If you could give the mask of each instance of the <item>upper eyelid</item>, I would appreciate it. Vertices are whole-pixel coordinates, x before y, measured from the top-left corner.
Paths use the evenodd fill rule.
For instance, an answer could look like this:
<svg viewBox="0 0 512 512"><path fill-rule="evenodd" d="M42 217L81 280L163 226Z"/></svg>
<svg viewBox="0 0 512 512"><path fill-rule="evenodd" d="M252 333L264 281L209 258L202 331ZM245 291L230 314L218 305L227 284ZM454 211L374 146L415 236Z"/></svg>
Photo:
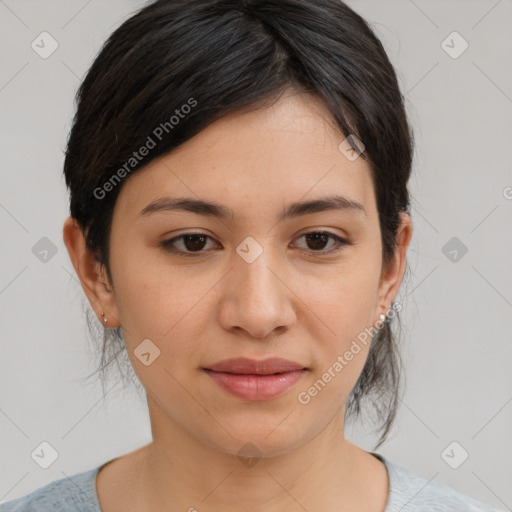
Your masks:
<svg viewBox="0 0 512 512"><path fill-rule="evenodd" d="M343 238L349 238L348 234L337 233L332 231L333 227L320 227L316 228L314 227L312 228L303 228L307 230L300 233L294 237L296 238L305 235L313 233L322 233ZM191 235L204 236L215 240L215 237L206 232L202 231L194 231L194 228L189 228L189 230L180 233L168 239L167 241L187 235Z"/></svg>
<svg viewBox="0 0 512 512"><path fill-rule="evenodd" d="M308 231L303 232L297 235L295 238L299 238L305 235L318 233L321 234L325 234L333 237L337 237L341 239L347 239L344 235L337 234L330 231L326 228L318 228L316 229L311 229ZM163 241L168 242L177 240L188 235L197 236L203 236L215 241L216 241L215 237L203 232L186 231L186 232L181 233Z"/></svg>

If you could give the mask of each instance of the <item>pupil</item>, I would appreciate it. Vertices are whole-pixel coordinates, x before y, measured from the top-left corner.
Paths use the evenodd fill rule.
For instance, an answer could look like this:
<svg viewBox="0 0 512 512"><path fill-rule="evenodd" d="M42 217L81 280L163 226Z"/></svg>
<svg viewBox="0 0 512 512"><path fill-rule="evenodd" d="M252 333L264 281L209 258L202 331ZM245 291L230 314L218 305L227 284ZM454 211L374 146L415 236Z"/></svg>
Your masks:
<svg viewBox="0 0 512 512"><path fill-rule="evenodd" d="M202 235L186 235L184 239L184 243L187 249L192 251L195 249L202 249L202 247L197 247L197 244L191 243L193 244L188 243L191 241L196 241L200 239L199 245L203 244L204 246L205 239L206 237Z"/></svg>
<svg viewBox="0 0 512 512"><path fill-rule="evenodd" d="M320 245L324 246L325 244L325 240L327 237L327 235L319 233L314 234L308 235L309 239L313 238L313 244L317 243L319 240L320 239L324 241L323 245L320 241ZM313 247L313 249L320 249L324 247L322 247Z"/></svg>

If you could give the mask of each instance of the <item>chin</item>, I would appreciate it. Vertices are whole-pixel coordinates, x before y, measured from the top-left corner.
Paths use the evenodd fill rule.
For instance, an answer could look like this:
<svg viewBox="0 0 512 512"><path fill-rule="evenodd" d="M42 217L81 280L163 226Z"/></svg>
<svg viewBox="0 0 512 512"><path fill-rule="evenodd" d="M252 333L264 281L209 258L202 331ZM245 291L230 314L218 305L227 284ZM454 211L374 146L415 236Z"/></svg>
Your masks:
<svg viewBox="0 0 512 512"><path fill-rule="evenodd" d="M288 452L301 445L307 441L297 428L297 426L292 424L285 425L280 423L287 414L283 414L279 419L272 422L263 424L252 421L241 421L236 424L221 422L232 436L226 435L223 440L217 439L210 439L210 443L222 452L237 456L242 459L247 458L268 458L278 456Z"/></svg>

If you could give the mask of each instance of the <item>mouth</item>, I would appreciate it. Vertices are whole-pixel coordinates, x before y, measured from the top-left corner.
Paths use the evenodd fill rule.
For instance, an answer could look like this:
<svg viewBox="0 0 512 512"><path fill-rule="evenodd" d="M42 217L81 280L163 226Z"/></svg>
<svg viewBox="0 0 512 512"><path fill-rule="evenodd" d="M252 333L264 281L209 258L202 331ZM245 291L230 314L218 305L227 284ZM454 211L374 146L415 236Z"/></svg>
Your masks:
<svg viewBox="0 0 512 512"><path fill-rule="evenodd" d="M230 394L246 400L266 400L278 397L288 390L302 378L308 369L299 363L279 358L272 358L260 361L246 358L236 358L223 361L202 369L208 376L225 391Z"/></svg>
<svg viewBox="0 0 512 512"><path fill-rule="evenodd" d="M205 369L218 372L237 374L266 375L270 375L295 371L300 370L307 369L304 365L290 360L279 358L269 358L262 360L258 360L242 357L224 360L209 366Z"/></svg>

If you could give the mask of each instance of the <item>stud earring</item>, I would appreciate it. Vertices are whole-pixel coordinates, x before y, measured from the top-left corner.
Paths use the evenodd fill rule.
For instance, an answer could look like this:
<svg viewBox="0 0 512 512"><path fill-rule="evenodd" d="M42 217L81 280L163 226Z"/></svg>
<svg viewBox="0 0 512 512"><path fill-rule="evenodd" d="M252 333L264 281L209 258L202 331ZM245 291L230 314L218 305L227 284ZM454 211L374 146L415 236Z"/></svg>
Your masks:
<svg viewBox="0 0 512 512"><path fill-rule="evenodd" d="M105 326L107 322L107 318L106 318L104 313L102 311L101 315L103 318L105 324Z"/></svg>
<svg viewBox="0 0 512 512"><path fill-rule="evenodd" d="M386 315L385 315L381 313L380 316L380 321L381 323L385 323L387 319Z"/></svg>

